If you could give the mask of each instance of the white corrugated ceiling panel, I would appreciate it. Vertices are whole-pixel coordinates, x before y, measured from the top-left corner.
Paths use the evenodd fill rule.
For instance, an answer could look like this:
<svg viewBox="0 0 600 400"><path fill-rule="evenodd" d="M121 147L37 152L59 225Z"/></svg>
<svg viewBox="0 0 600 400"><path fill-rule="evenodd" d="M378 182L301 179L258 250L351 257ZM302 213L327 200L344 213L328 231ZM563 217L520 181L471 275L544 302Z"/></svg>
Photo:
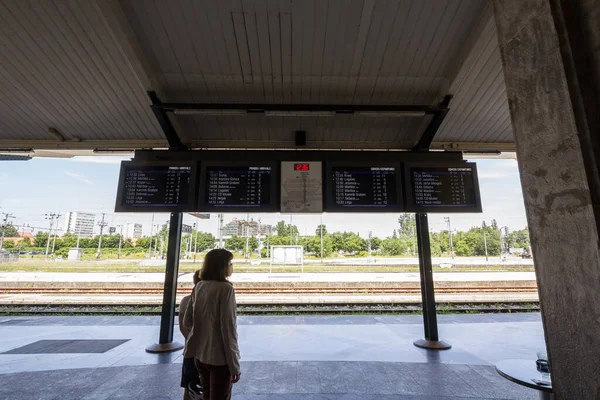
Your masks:
<svg viewBox="0 0 600 400"><path fill-rule="evenodd" d="M0 116L0 140L54 140L48 132L49 127L55 128L69 141L99 141L164 139L163 135L150 108L145 94L93 1L80 1L20 0L0 2Z"/></svg>
<svg viewBox="0 0 600 400"><path fill-rule="evenodd" d="M450 105L451 110L439 130L435 138L436 142L487 143L510 143L514 142L500 54L494 21L490 16L486 21L481 33L450 90L454 94L454 98Z"/></svg>
<svg viewBox="0 0 600 400"><path fill-rule="evenodd" d="M459 61L460 50L486 4L486 0L276 0L168 1L121 0L122 8L146 55L156 65L157 81L162 83L161 100L166 102L352 104L435 104L440 101L453 80L452 70ZM184 141L193 145L206 146L237 142L240 147L273 145L291 141L294 130L306 130L310 142L332 148L351 142L364 147L410 147L416 143L428 118L406 123L405 119L336 117L328 118L287 118L241 117L237 118L172 116Z"/></svg>
<svg viewBox="0 0 600 400"><path fill-rule="evenodd" d="M431 104L440 100L442 84L450 79L447 66L453 62L470 30L485 5L485 0L429 0L411 1L389 0L301 0L291 1L207 0L190 2L186 0L160 1L122 0L121 4L149 59L154 60L166 84L164 101L267 103Z"/></svg>

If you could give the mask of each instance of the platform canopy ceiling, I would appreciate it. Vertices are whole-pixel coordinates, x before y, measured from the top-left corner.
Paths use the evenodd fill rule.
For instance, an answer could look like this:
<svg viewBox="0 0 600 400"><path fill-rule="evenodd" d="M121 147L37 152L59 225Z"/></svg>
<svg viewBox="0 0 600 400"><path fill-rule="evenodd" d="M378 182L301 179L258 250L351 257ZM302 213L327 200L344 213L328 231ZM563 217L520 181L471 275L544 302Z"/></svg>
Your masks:
<svg viewBox="0 0 600 400"><path fill-rule="evenodd" d="M410 149L417 145L437 114L420 112L415 106L439 108L446 95L452 95L445 118L434 136L430 147L476 151L512 151L514 146L502 69L491 5L485 0L87 0L0 0L0 149L44 149L49 150L167 148L165 124L190 148L296 148L295 131L306 131L306 149ZM180 105L188 108L162 106L153 110L149 92L156 92L156 102Z"/></svg>

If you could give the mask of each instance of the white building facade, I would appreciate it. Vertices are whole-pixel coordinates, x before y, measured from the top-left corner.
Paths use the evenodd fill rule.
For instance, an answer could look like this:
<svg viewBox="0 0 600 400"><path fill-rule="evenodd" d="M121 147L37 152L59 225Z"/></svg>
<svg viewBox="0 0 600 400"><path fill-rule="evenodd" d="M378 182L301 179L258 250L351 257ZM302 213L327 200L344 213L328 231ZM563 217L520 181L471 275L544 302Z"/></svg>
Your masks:
<svg viewBox="0 0 600 400"><path fill-rule="evenodd" d="M124 233L125 238L127 238L138 239L142 237L142 228L143 228L142 224L136 223L129 223L125 226L127 227Z"/></svg>
<svg viewBox="0 0 600 400"><path fill-rule="evenodd" d="M92 237L94 228L95 218L95 214L91 213L79 212L69 212L66 216L64 229L65 233L74 234L78 235L82 237Z"/></svg>

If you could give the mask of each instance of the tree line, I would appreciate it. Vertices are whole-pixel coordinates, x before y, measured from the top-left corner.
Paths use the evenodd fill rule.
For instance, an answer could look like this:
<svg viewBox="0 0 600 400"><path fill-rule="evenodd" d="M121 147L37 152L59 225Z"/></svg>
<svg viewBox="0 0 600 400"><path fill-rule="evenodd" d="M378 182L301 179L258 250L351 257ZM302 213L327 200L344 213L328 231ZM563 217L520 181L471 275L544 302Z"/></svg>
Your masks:
<svg viewBox="0 0 600 400"><path fill-rule="evenodd" d="M373 236L369 238L354 232L328 232L326 225L319 225L312 236L300 236L297 226L280 221L273 227L274 234L259 238L252 236L248 238L234 235L225 241L224 247L235 252L256 252L261 248L263 258L268 255L267 247L275 245L301 245L307 253L325 257L337 254L367 256L370 246L372 254L390 256L416 255L417 249L415 218L413 214L402 214L398 219L398 228L393 231L392 235L384 238ZM452 249L456 256L484 256L487 244L487 253L491 256L497 256L511 248L530 248L529 235L527 228L510 232L507 227L499 227L495 219L489 223L485 222L466 231L452 231ZM154 235L137 239L121 238L121 248L128 252L150 252L165 253L168 245L168 225L164 224ZM202 253L216 247L217 241L212 233L194 230L182 236L181 251L183 255L188 249ZM20 244L16 244L11 241L5 241L3 247L6 251L18 248L25 250L33 248L45 249L48 239L48 232L38 232L31 240L25 236ZM450 233L446 230L440 232L430 233L431 251L434 256L450 255ZM65 234L61 237L53 234L50 238L50 246L60 255L77 246L77 235ZM102 238L102 249L117 249L119 245L119 234L104 234ZM86 249L97 249L100 238L98 234L92 238L79 238L79 247ZM12 225L6 225L5 230L5 237L17 237L18 233Z"/></svg>
<svg viewBox="0 0 600 400"><path fill-rule="evenodd" d="M398 229L394 230L391 236L384 238L373 236L369 238L354 232L328 232L325 225L318 225L314 235L308 236L300 236L297 226L280 221L274 227L274 234L261 238L263 246L263 257L266 253L266 246L279 245L301 245L306 252L321 256L321 245L324 258L338 253L361 256L367 256L370 244L372 254L377 254L389 256L416 255L417 250L416 227L414 214L402 214L398 220ZM499 227L495 219L489 223L483 222L481 226L473 227L467 231L452 231L452 243L453 251L456 256L484 256L486 249L489 256L499 256L502 252L506 252L511 248L530 248L529 235L527 228L511 232L507 227ZM450 233L446 230L440 232L430 233L431 251L434 256L450 255ZM225 248L238 252L246 252L246 237L233 236L225 241ZM255 252L259 247L259 239L253 236L248 239L248 251Z"/></svg>

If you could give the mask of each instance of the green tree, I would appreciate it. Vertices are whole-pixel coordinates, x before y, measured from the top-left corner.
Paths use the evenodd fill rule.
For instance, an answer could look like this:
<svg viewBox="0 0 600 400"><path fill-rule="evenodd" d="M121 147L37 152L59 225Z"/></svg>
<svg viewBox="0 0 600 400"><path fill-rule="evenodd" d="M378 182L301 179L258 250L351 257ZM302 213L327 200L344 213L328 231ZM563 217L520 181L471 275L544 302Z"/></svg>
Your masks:
<svg viewBox="0 0 600 400"><path fill-rule="evenodd" d="M32 247L31 246L32 243L30 238L26 236L22 238L21 243L22 248Z"/></svg>
<svg viewBox="0 0 600 400"><path fill-rule="evenodd" d="M306 238L306 248L307 252L313 253L315 256L320 257L321 253L321 239L320 235L318 236L313 236ZM328 235L323 235L323 257L327 257L331 255L333 251L333 243L332 238Z"/></svg>
<svg viewBox="0 0 600 400"><path fill-rule="evenodd" d="M399 237L404 238L411 238L415 236L416 228L416 220L414 214L401 214L398 219L399 227L398 233Z"/></svg>
<svg viewBox="0 0 600 400"><path fill-rule="evenodd" d="M248 238L248 247L250 252L255 252L258 248L259 244L258 240L256 236L250 236L252 237ZM244 243L244 249L245 247L245 241Z"/></svg>
<svg viewBox="0 0 600 400"><path fill-rule="evenodd" d="M8 250L14 249L16 247L15 243L11 240L5 240L3 243L3 249Z"/></svg>
<svg viewBox="0 0 600 400"><path fill-rule="evenodd" d="M34 237L34 247L44 247L46 246L49 234L46 232L38 232Z"/></svg>
<svg viewBox="0 0 600 400"><path fill-rule="evenodd" d="M327 233L326 225L321 224L317 227L315 235L320 237L321 235L326 235ZM322 230L322 233L321 232Z"/></svg>
<svg viewBox="0 0 600 400"><path fill-rule="evenodd" d="M4 237L6 238L19 237L19 235L17 229L11 224L8 224L4 225L0 225L0 235L2 234L2 230L4 230Z"/></svg>
<svg viewBox="0 0 600 400"><path fill-rule="evenodd" d="M509 248L530 248L530 240L528 228L524 228L524 229L516 231L510 232L507 237L508 244Z"/></svg>
<svg viewBox="0 0 600 400"><path fill-rule="evenodd" d="M80 248L87 248L85 249L97 248L98 244L98 243L97 239L87 238L81 238L80 241Z"/></svg>
<svg viewBox="0 0 600 400"><path fill-rule="evenodd" d="M389 237L382 241L381 246L382 251L384 255L395 256L401 255L405 253L407 248L405 242L398 238Z"/></svg>
<svg viewBox="0 0 600 400"><path fill-rule="evenodd" d="M202 232L197 232L197 243L196 245L199 252L201 252L212 249L215 247L216 243L216 239L213 235L212 233Z"/></svg>
<svg viewBox="0 0 600 400"><path fill-rule="evenodd" d="M137 247L145 248L145 249L149 248L151 239L152 238L148 237L137 238L135 245Z"/></svg>
<svg viewBox="0 0 600 400"><path fill-rule="evenodd" d="M66 247L67 248L72 248L76 247L77 243L77 235L68 233L70 234L64 234L61 239L61 241L57 240L57 244L58 248ZM59 244L60 241L60 246Z"/></svg>
<svg viewBox="0 0 600 400"><path fill-rule="evenodd" d="M471 248L464 240L459 240L461 241L457 241L454 245L454 251L457 256L472 256L473 252Z"/></svg>
<svg viewBox="0 0 600 400"><path fill-rule="evenodd" d="M238 251L243 251L245 247L245 238L235 235L234 235L225 241L225 248L231 251L237 252Z"/></svg>
<svg viewBox="0 0 600 400"><path fill-rule="evenodd" d="M376 237L372 237L371 240L371 249L374 251L379 250L381 246L382 242L382 241L380 238Z"/></svg>
<svg viewBox="0 0 600 400"><path fill-rule="evenodd" d="M111 235L103 235L102 238L102 248L108 248L117 249L119 245L120 238L120 234L113 234Z"/></svg>
<svg viewBox="0 0 600 400"><path fill-rule="evenodd" d="M276 233L277 236L283 237L287 237L289 238L291 234L294 237L299 232L297 226L293 225L287 224L283 221L279 221L275 226L274 228L273 228Z"/></svg>

